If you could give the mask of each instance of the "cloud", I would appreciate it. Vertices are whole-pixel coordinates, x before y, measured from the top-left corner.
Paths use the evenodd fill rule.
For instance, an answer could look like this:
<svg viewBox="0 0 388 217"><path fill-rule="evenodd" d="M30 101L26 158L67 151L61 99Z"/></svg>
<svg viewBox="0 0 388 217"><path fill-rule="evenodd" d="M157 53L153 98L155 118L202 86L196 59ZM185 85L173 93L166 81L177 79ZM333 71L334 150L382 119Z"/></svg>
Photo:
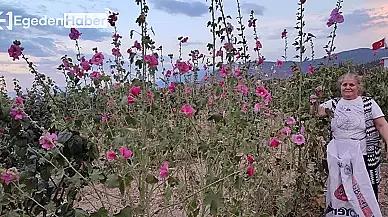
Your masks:
<svg viewBox="0 0 388 217"><path fill-rule="evenodd" d="M241 3L241 7L244 13L250 14L252 10L253 10L256 15L263 15L265 10L267 9L263 6L259 5L255 3L251 3L245 2L243 3Z"/></svg>
<svg viewBox="0 0 388 217"><path fill-rule="evenodd" d="M182 46L187 47L187 46L191 46L204 45L205 43L204 42L196 41L189 41L187 42L182 44Z"/></svg>
<svg viewBox="0 0 388 217"><path fill-rule="evenodd" d="M381 27L385 27L388 23L388 12L386 12L382 14L377 15L373 15L373 12L378 9L361 9L357 10L354 10L352 13L348 14L344 14L345 19L344 23L338 25L338 33L343 34L349 35L372 28Z"/></svg>
<svg viewBox="0 0 388 217"><path fill-rule="evenodd" d="M207 5L203 3L198 1L188 2L173 0L151 0L156 9L172 14L182 14L191 17L200 17L207 13L208 11L208 7Z"/></svg>

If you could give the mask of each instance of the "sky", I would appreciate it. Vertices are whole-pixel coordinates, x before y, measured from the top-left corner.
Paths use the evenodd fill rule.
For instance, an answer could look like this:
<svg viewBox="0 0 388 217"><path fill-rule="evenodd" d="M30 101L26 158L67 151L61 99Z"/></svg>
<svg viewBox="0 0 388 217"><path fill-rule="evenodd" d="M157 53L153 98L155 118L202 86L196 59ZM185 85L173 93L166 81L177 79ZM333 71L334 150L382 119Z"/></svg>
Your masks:
<svg viewBox="0 0 388 217"><path fill-rule="evenodd" d="M11 30L5 29L6 23L0 23L3 28L0 32L0 74L5 76L8 90L13 91L13 78L18 79L23 88L30 88L34 76L28 70L27 66L23 60L13 62L6 51L15 39L20 40L26 56L37 65L38 71L54 79L59 86L65 86L63 75L56 68L61 63L60 58L66 54L75 58L75 44L68 36L70 29L58 26L36 26L28 28L17 26ZM211 18L208 8L210 4L209 0L147 0L149 8L148 22L156 34L151 36L156 42L157 47L163 45L164 55L171 53L177 56L179 49L178 36L189 36L188 43L183 46L183 60L189 60L188 54L191 50L198 49L203 53L208 54L206 46L211 40L211 34L206 25ZM117 25L119 34L123 36L122 41L122 53L132 46L134 41L141 39L136 33L132 40L129 36L130 29L139 30L138 26L135 22L140 10L134 0L81 0L77 1L61 0L36 0L32 1L10 0L2 0L0 4L1 18L7 18L6 13L12 11L13 15L20 15L24 17L41 17L45 16L53 18L62 17L64 13L103 13L106 7L120 13ZM269 1L245 0L240 0L244 24L247 25L250 11L254 9L258 24L258 36L263 46L261 52L267 60L274 61L281 58L284 52L284 42L280 36L285 27L288 32L289 42L288 57L296 55L295 48L291 46L296 35L294 28L295 24L298 0L273 0ZM379 40L388 35L388 2L384 0L353 0L344 2L342 11L345 19L345 23L339 24L335 44L337 52L364 47L371 48L372 43ZM336 6L336 0L330 0L320 1L308 0L305 4L305 11L306 31L315 34L315 57L319 58L325 55L323 47L328 41L327 37L332 29L326 26L326 22L332 9ZM103 29L79 29L82 35L79 41L82 54L89 60L93 53L92 48L96 47L105 54L106 58L110 58L112 46L111 44L112 28ZM231 14L233 26L237 27L237 13L236 0L223 0L226 14ZM254 46L253 31L247 27L246 33L251 53ZM222 45L218 42L217 49Z"/></svg>

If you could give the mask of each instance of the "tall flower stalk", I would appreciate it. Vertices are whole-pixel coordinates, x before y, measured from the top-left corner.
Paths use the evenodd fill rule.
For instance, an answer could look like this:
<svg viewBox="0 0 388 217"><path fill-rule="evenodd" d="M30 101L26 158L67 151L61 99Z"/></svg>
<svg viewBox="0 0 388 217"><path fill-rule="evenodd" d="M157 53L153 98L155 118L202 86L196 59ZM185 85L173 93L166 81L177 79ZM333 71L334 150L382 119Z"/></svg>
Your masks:
<svg viewBox="0 0 388 217"><path fill-rule="evenodd" d="M285 61L287 61L287 56L288 42L287 31L285 28L281 34L281 37L284 41L284 55L282 56Z"/></svg>
<svg viewBox="0 0 388 217"><path fill-rule="evenodd" d="M338 0L336 4L336 7L333 9L327 22L327 26L329 27L333 26L333 29L328 37L329 39L328 44L325 45L324 48L326 52L327 56L327 64L329 64L333 58L332 59L333 52L334 52L336 48L334 45L334 43L336 35L336 31L339 23L343 23L344 21L344 17L340 11L342 8L341 4L343 3L343 0Z"/></svg>

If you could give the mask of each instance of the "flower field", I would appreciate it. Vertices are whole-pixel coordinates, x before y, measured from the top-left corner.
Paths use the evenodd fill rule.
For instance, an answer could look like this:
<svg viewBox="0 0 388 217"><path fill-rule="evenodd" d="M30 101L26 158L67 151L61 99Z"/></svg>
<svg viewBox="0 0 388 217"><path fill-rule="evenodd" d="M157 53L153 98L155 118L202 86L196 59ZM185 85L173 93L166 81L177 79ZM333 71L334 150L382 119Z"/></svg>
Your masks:
<svg viewBox="0 0 388 217"><path fill-rule="evenodd" d="M267 217L276 216L321 216L325 210L324 190L326 175L324 168L325 148L327 141L329 120L315 118L308 112L311 101L322 101L339 94L336 81L340 75L350 70L357 71L357 66L350 64L338 65L331 62L335 57L335 30L345 23L340 0L328 16L327 26L333 30L326 48L327 63L315 68L311 65L305 70L301 67L306 58L314 59L313 35L305 32L304 7L306 0L299 0L295 28L299 35L292 44L299 53L290 71L290 77L283 79L267 79L261 67L265 61L253 11L248 19L236 17L237 26L232 25L232 18L224 13L222 0L208 0L210 17L208 26L213 39L203 51L195 50L177 57L163 53L163 46L153 39L147 20L149 9L145 1L136 0L141 12L136 20L139 29L131 31L132 48L121 48L122 35L116 24L120 19L119 14L112 12L108 19L112 29L112 57L107 57L95 47L93 56L82 55L82 32L73 28L69 31L69 40L74 41L78 53L75 57L67 56L59 57L58 70L62 72L67 84L65 89L59 88L53 80L41 72L28 58L28 50L23 50L23 42L16 40L10 43L8 51L11 61L25 61L35 78L32 89L24 93L16 80L14 84L18 96L14 99L8 98L4 78L0 84L0 216L61 216L65 217L100 216L186 216L190 217L221 216ZM388 84L387 72L379 67L369 69L364 75L367 95L374 97L385 113L388 109L388 97L385 88ZM279 31L279 39L284 41L285 51L273 67L280 69L287 60L288 30ZM253 29L255 41L252 47L246 40L246 28ZM191 37L178 37L179 50ZM388 213L385 198L381 195L383 212ZM386 192L386 180L382 181L382 195ZM165 82L163 87L156 87L157 80ZM205 77L198 77L201 70L206 72ZM307 46L311 46L311 54L306 54ZM156 76L161 70L163 75L161 79ZM239 0L236 8L240 14ZM253 50L257 56L248 55Z"/></svg>

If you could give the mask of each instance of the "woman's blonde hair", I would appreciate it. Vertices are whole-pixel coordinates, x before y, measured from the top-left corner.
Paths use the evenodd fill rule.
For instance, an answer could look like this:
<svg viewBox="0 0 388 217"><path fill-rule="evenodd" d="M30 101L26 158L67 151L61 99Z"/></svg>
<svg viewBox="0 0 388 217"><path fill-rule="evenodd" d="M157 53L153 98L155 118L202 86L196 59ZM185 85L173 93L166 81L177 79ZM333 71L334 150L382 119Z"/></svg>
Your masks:
<svg viewBox="0 0 388 217"><path fill-rule="evenodd" d="M362 95L364 93L364 89L363 76L357 75L359 74L351 73L346 73L338 78L338 85L340 89L344 79L352 79L356 82L358 90L358 95Z"/></svg>

